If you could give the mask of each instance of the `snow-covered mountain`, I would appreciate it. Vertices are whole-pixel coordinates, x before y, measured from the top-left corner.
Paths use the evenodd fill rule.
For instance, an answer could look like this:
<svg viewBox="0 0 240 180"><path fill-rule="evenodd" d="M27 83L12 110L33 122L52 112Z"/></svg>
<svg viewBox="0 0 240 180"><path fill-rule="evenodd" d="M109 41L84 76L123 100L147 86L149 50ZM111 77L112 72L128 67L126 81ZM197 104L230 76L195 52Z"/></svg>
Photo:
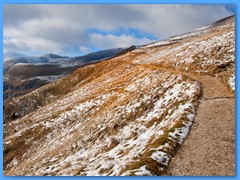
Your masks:
<svg viewBox="0 0 240 180"><path fill-rule="evenodd" d="M108 176L149 175L162 175L166 169L176 151L184 141L196 117L201 119L202 115L197 113L203 102L208 101L218 106L219 99L234 101L235 67L235 28L234 17L228 17L209 26L161 41L153 43L121 53L107 60L81 67L70 74L54 82L41 87L27 94L15 98L4 104L4 175L16 175L21 176L25 175L50 176L61 175L80 176L104 175ZM220 145L215 149L220 157L222 166L234 169L234 161L224 161L227 152L225 139L233 136L221 137ZM225 121L229 124L234 124L234 113L230 113L227 119L219 119L218 123ZM227 147L234 151L234 140L229 138ZM225 112L221 110L213 113L220 115ZM219 89L217 97L213 92ZM212 138L210 137L198 137L202 138Z"/></svg>
<svg viewBox="0 0 240 180"><path fill-rule="evenodd" d="M56 63L63 63L69 60L71 58L64 56L57 55L52 53L51 53L38 57L27 57L29 56L15 58L7 60L3 62L4 71L10 68L16 64L22 63L25 64L35 64L35 65L39 64Z"/></svg>
<svg viewBox="0 0 240 180"><path fill-rule="evenodd" d="M27 57L29 56L19 57L15 58L4 61L4 71L10 68L16 64L32 64L36 65L47 64L57 64L76 65L90 63L103 60L103 59L110 58L129 48L113 48L115 49L110 49L94 52L86 55L75 57L62 56L55 54L52 53L48 54L38 57Z"/></svg>
<svg viewBox="0 0 240 180"><path fill-rule="evenodd" d="M54 81L71 73L75 70L82 66L95 63L117 55L124 52L127 52L134 49L134 46L128 48L119 48L104 50L88 54L83 56L73 57L62 56L51 53L38 57L23 57L15 58L10 60L4 61L4 100L5 100L26 94L37 88Z"/></svg>

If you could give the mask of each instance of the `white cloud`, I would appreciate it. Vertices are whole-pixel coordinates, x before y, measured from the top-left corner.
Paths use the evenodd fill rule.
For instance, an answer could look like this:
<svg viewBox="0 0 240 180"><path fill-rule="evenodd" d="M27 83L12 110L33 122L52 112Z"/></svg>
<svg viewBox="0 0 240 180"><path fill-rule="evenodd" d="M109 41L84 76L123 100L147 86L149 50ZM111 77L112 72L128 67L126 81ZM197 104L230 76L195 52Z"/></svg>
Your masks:
<svg viewBox="0 0 240 180"><path fill-rule="evenodd" d="M134 4L130 5L85 5L81 4L63 5L58 4L34 5L19 4L17 5L12 4L8 5L4 5L4 20L3 33L4 39L8 39L4 43L4 53L13 51L24 54L56 52L65 55L71 55L72 52L76 53L82 51L88 51L85 47L91 48L92 47L102 49L127 46L134 44L135 45L145 44L150 42L149 37L139 36L132 34L127 34L123 32L116 35L114 32L122 28L127 29L129 28L136 29L140 32L146 33L152 35L158 39L164 38L191 30L200 27L232 14L222 5L180 5L146 4L138 5ZM89 32L89 29L99 29L100 31L109 32L104 34Z"/></svg>
<svg viewBox="0 0 240 180"><path fill-rule="evenodd" d="M20 57L25 57L25 55L20 53L12 52L4 52L3 54L3 58L7 60L8 59L10 59Z"/></svg>
<svg viewBox="0 0 240 180"><path fill-rule="evenodd" d="M88 47L84 46L79 46L79 50L83 53L90 53L91 51L92 50Z"/></svg>
<svg viewBox="0 0 240 180"><path fill-rule="evenodd" d="M119 35L119 36L111 34L104 35L100 34L92 33L94 34L90 34L90 41L95 44L98 48L104 48L104 49L122 47L127 47L133 45L141 45L146 44L151 42L153 41L147 38L137 38L133 36L127 35Z"/></svg>
<svg viewBox="0 0 240 180"><path fill-rule="evenodd" d="M208 24L227 16L232 14L222 5L193 5L185 4L157 5L153 4L151 5L145 5L147 6L138 5L132 6L130 7L136 10L144 12L144 16L149 20L144 21L144 23L136 23L134 26L145 31L150 32L155 35L159 38L164 38L191 30Z"/></svg>
<svg viewBox="0 0 240 180"><path fill-rule="evenodd" d="M11 51L23 51L27 48L28 48L26 44L23 42L19 41L16 39L3 39L3 43L4 47L3 53L4 52L8 51L6 50Z"/></svg>

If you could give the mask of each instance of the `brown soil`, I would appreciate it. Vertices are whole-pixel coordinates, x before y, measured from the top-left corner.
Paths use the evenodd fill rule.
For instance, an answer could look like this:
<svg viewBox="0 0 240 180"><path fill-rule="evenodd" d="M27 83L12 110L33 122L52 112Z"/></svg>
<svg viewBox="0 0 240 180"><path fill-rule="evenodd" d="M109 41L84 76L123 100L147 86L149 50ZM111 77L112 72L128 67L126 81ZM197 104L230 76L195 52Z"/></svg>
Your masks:
<svg viewBox="0 0 240 180"><path fill-rule="evenodd" d="M181 147L172 159L169 166L164 175L171 176L235 176L235 128L234 124L235 103L234 94L216 78L208 76L195 76L194 78L201 82L203 93L202 99L200 103L195 121L192 126L190 133Z"/></svg>

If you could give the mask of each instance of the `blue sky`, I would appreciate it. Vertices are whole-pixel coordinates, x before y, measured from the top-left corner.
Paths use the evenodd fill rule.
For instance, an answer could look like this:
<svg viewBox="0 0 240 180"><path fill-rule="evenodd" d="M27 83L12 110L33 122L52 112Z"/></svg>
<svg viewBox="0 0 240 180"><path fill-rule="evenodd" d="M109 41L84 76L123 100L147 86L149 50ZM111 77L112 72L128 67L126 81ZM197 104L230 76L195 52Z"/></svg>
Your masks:
<svg viewBox="0 0 240 180"><path fill-rule="evenodd" d="M111 48L122 47L145 44L189 31L196 28L203 26L227 16L234 14L235 10L235 5L197 5L181 4L183 5L174 4L170 5L166 4L144 4L140 5L134 4L130 4L126 5L122 4L114 5L107 4L89 5L74 4L70 5L56 4L37 5L17 4L4 5L3 36L3 51L4 59L8 59L19 56L38 56L49 53L54 53L67 56L77 56L99 50Z"/></svg>

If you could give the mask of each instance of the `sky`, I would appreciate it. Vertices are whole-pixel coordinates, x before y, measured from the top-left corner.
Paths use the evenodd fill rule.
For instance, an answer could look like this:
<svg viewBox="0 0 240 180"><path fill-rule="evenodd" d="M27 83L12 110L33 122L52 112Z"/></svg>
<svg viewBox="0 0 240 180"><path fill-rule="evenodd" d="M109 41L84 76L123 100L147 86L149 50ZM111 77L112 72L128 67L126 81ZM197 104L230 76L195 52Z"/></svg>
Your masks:
<svg viewBox="0 0 240 180"><path fill-rule="evenodd" d="M79 4L33 4L29 5L25 4L10 4L4 5L3 26L3 52L4 60L22 56L39 56L50 53L53 53L65 56L78 56L100 50L121 47L127 47L133 45L139 45L146 44L186 32L209 24L220 19L234 14L235 9L235 5L205 5L173 4L169 5L165 4L119 4L115 5L111 4L99 4L95 5Z"/></svg>

